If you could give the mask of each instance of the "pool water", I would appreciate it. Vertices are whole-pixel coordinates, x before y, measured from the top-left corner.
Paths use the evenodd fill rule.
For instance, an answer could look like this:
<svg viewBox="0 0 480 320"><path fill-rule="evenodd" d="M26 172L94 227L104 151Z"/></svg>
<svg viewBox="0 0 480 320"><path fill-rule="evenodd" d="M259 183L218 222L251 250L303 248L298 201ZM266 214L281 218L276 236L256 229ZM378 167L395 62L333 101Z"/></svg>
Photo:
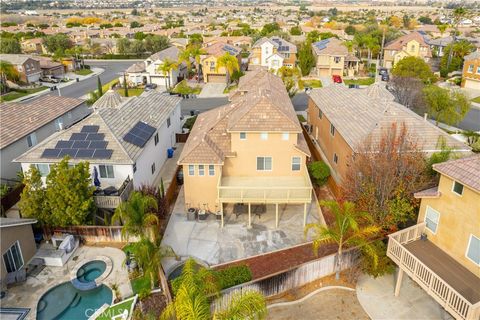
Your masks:
<svg viewBox="0 0 480 320"><path fill-rule="evenodd" d="M111 289L103 284L94 289L87 291L83 291L76 289L70 282L66 282L54 287L45 293L39 301L37 307L37 320L69 320L73 319L78 320L88 319L91 315L105 303L111 304L113 295Z"/></svg>
<svg viewBox="0 0 480 320"><path fill-rule="evenodd" d="M103 274L106 269L106 263L103 261L99 260L95 260L87 263L78 269L77 273L77 277L78 281L85 283L91 282L93 281L101 275Z"/></svg>

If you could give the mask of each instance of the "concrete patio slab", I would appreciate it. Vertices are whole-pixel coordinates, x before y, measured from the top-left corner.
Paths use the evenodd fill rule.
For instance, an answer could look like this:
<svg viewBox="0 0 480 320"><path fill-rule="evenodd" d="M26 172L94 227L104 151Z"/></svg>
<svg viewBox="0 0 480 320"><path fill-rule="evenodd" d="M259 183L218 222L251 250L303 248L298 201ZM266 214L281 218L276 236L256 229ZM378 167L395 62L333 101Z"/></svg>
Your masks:
<svg viewBox="0 0 480 320"><path fill-rule="evenodd" d="M198 96L198 98L208 98L219 97L223 97L227 96L223 92L227 84L223 83L207 83L203 86L202 90Z"/></svg>
<svg viewBox="0 0 480 320"><path fill-rule="evenodd" d="M420 287L413 281L408 276L404 276L401 291L398 297L394 297L394 291L395 279L394 275L388 275L375 279L367 275L362 275L357 284L357 296L363 308L373 320L380 319L435 319L452 320L453 318L432 298Z"/></svg>

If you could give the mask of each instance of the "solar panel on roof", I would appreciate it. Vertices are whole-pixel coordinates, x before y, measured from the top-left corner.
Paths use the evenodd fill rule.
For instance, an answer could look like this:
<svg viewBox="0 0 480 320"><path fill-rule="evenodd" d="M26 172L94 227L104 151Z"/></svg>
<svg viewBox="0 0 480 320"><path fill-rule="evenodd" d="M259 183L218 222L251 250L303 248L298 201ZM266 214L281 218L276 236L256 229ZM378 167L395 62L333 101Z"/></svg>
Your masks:
<svg viewBox="0 0 480 320"><path fill-rule="evenodd" d="M76 154L77 153L79 149L71 148L67 148L63 149L60 149L59 157L63 157L62 158L67 155L73 158L75 158Z"/></svg>
<svg viewBox="0 0 480 320"><path fill-rule="evenodd" d="M41 157L44 158L57 158L60 152L60 149L45 149L42 154Z"/></svg>
<svg viewBox="0 0 480 320"><path fill-rule="evenodd" d="M80 141L73 141L73 145L70 147L75 148L88 148L90 143L90 141L78 140Z"/></svg>
<svg viewBox="0 0 480 320"><path fill-rule="evenodd" d="M92 158L99 159L110 159L113 152L113 150L107 149L95 149L94 154Z"/></svg>
<svg viewBox="0 0 480 320"><path fill-rule="evenodd" d="M156 130L155 128L143 122L139 121L140 122L137 122L133 128L131 128L123 138L124 141L128 142L140 147L143 147L153 134Z"/></svg>
<svg viewBox="0 0 480 320"><path fill-rule="evenodd" d="M95 125L85 125L87 126L83 126L81 130L82 133L97 133L99 129L99 126Z"/></svg>
<svg viewBox="0 0 480 320"><path fill-rule="evenodd" d="M95 149L79 149L76 155L76 158L92 158L93 155L95 151Z"/></svg>
<svg viewBox="0 0 480 320"><path fill-rule="evenodd" d="M58 141L55 147L55 148L59 149L64 148L71 148L74 142L75 141L68 140L70 141L63 140L59 140L61 141Z"/></svg>
<svg viewBox="0 0 480 320"><path fill-rule="evenodd" d="M86 133L72 133L71 138L70 136L70 140L85 140L87 138L88 134Z"/></svg>
<svg viewBox="0 0 480 320"><path fill-rule="evenodd" d="M104 138L104 134L102 133L89 133L86 139L87 140L103 140Z"/></svg>
<svg viewBox="0 0 480 320"><path fill-rule="evenodd" d="M91 141L89 147L89 148L94 149L106 149L108 142L104 141L100 141L98 140L96 141Z"/></svg>

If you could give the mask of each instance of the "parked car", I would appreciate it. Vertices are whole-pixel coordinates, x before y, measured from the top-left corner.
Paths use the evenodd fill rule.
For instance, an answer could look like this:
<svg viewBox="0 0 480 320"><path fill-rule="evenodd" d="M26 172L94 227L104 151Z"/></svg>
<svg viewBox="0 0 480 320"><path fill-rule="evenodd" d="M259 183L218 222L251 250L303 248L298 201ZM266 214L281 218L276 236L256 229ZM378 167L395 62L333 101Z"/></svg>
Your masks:
<svg viewBox="0 0 480 320"><path fill-rule="evenodd" d="M59 80L54 78L50 76L44 76L46 77L41 77L40 80L42 82L53 83L57 83L61 82Z"/></svg>
<svg viewBox="0 0 480 320"><path fill-rule="evenodd" d="M379 75L382 75L387 74L388 76L388 69L384 68L379 68Z"/></svg>
<svg viewBox="0 0 480 320"><path fill-rule="evenodd" d="M381 76L381 80L383 81L387 81L388 83L389 79L389 75L387 72L386 74L382 74Z"/></svg>
<svg viewBox="0 0 480 320"><path fill-rule="evenodd" d="M340 75L333 75L332 78L334 83L342 83L342 79Z"/></svg>
<svg viewBox="0 0 480 320"><path fill-rule="evenodd" d="M152 90L157 88L157 84L151 83L147 84L145 86L145 91L147 91Z"/></svg>

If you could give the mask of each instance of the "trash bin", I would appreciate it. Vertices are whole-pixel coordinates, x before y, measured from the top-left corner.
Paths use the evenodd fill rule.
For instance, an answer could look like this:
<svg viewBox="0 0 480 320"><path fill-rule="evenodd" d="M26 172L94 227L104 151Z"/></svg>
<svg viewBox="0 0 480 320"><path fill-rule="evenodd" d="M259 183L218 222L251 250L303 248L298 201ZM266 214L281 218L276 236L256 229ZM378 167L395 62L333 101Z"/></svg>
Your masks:
<svg viewBox="0 0 480 320"><path fill-rule="evenodd" d="M190 116L194 116L195 115L195 111L194 110L190 110Z"/></svg>
<svg viewBox="0 0 480 320"><path fill-rule="evenodd" d="M79 78L77 76L76 81L77 82L79 82Z"/></svg>
<svg viewBox="0 0 480 320"><path fill-rule="evenodd" d="M168 150L167 148L167 154L168 158L172 158L174 154L174 150L173 148L169 148Z"/></svg>
<svg viewBox="0 0 480 320"><path fill-rule="evenodd" d="M196 218L196 209L194 208L189 208L187 211L187 220L190 221L194 221Z"/></svg>

